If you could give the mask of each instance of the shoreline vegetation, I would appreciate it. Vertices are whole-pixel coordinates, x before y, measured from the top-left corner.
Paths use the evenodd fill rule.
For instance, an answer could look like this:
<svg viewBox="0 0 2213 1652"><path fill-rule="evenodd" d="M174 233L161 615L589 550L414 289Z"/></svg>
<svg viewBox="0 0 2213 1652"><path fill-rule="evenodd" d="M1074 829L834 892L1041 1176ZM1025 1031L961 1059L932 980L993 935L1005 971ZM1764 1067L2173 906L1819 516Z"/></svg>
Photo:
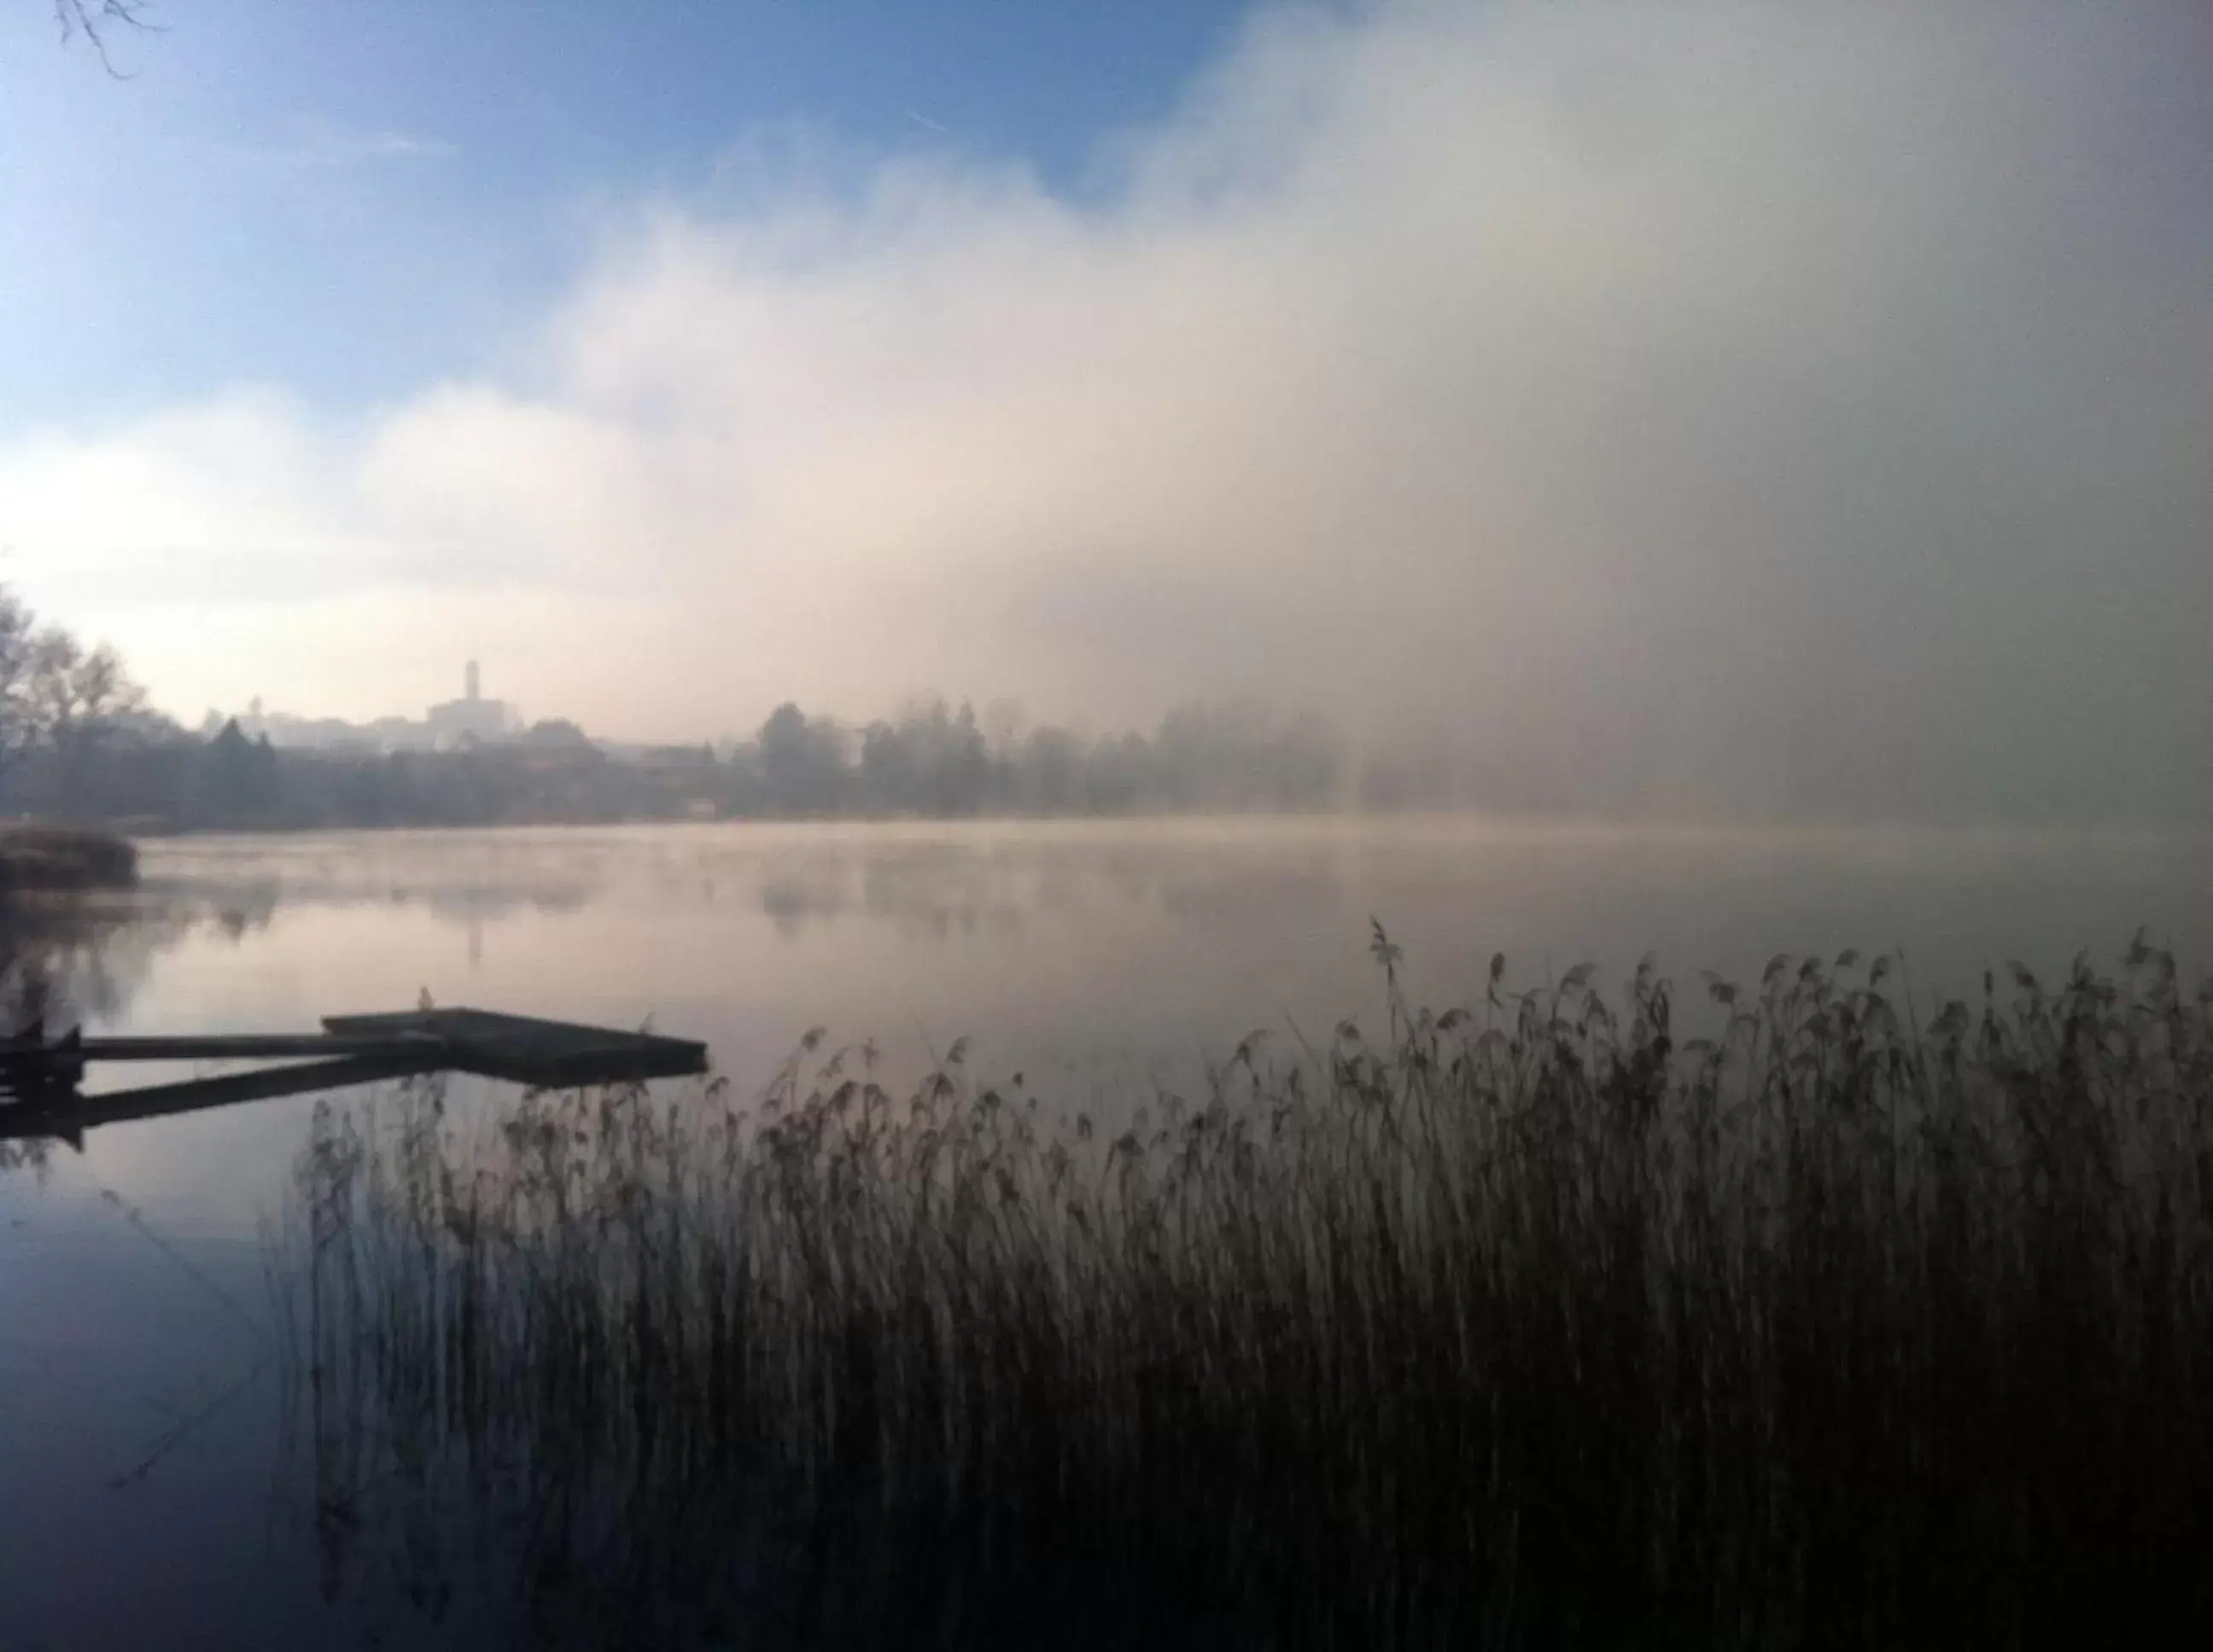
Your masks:
<svg viewBox="0 0 2213 1652"><path fill-rule="evenodd" d="M1191 1095L1133 1096L1077 1114L1024 1085L979 1086L958 1042L911 1094L886 1089L874 1051L812 1036L764 1095L544 1094L450 1113L435 1080L364 1108L319 1108L270 1265L305 1452L312 1454L327 1588L392 1578L443 1611L460 1576L497 1579L541 1643L1846 1647L2170 1643L2213 1608L2213 983L2186 991L2171 955L2138 938L2110 975L2082 959L2057 983L2011 966L1920 1019L1883 958L1775 959L1756 984L1706 979L1691 1004L1649 968L1604 995L1586 967L1521 992L1497 960L1484 1002L1436 1013L1412 997L1397 947L1376 930L1387 1022L1308 1045L1254 1033Z"/></svg>
<svg viewBox="0 0 2213 1652"><path fill-rule="evenodd" d="M135 887L137 878L137 850L128 837L104 828L53 824L27 823L0 826L0 898L11 893L126 889Z"/></svg>
<svg viewBox="0 0 2213 1652"><path fill-rule="evenodd" d="M657 747L595 741L570 722L548 722L495 739L464 735L436 748L279 746L233 718L199 735L143 710L110 719L97 741L29 748L0 790L0 802L39 812L133 824L145 832L759 819L789 820L1086 817L1437 808L1515 796L1414 755L1356 763L1320 722L1239 707L1187 707L1167 714L1153 732L1092 737L1057 727L1023 728L1008 713L986 728L970 707L934 701L858 727L782 705L750 739Z"/></svg>
<svg viewBox="0 0 2213 1652"><path fill-rule="evenodd" d="M2126 829L2190 828L2203 816L2184 793L2118 808L2115 793L2088 800L2036 780L1964 789L1952 767L1895 776L1895 789L1872 797L1846 777L1786 793L1698 787L1659 764L1622 759L1599 778L1572 777L1553 751L1424 716L1353 737L1324 716L1238 700L1188 703L1169 708L1151 728L1101 731L1027 720L1014 704L918 696L891 716L855 722L779 704L749 735L664 745L596 739L566 717L524 723L505 703L467 697L433 709L424 722L383 718L365 725L264 712L258 699L241 716L210 712L197 733L152 706L119 654L47 622L0 582L0 815L99 823L141 838L191 832L611 824L703 820L862 821L1464 814L1525 819L1692 820Z"/></svg>

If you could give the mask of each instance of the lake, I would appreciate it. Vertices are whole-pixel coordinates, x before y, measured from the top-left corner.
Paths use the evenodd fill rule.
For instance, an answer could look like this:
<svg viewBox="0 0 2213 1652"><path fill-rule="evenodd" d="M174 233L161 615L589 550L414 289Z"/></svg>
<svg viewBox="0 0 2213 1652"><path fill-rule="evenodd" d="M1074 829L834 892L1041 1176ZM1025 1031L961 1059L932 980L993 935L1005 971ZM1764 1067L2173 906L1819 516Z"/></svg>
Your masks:
<svg viewBox="0 0 2213 1652"><path fill-rule="evenodd" d="M734 1087L757 1088L812 1027L877 1042L891 1070L913 1077L962 1036L979 1077L1021 1071L1046 1100L1096 1110L1180 1082L1262 1027L1287 1051L1350 1015L1381 1020L1381 985L1367 951L1372 918L1405 949L1412 997L1436 1005L1479 997L1494 952L1506 954L1508 985L1536 985L1588 960L1618 984L1648 950L1681 980L1687 1009L1701 969L1753 980L1773 954L1899 951L1919 1001L1979 991L1982 969L2012 960L2054 973L2081 948L2109 962L2140 924L2176 951L2191 981L2213 960L2213 845L2204 835L2113 838L1970 832L1635 830L1430 820L1354 822L1267 820L1130 824L738 826L179 839L145 845L141 889L26 945L94 1031L304 1031L326 1015L446 1003L660 1030L706 1040ZM498 1600L411 1598L408 1582L351 1560L341 1517L320 1503L285 1429L288 1408L266 1348L264 1224L280 1217L312 1102L288 1100L106 1131L0 1175L0 1646L24 1648L475 1644L508 1621Z"/></svg>

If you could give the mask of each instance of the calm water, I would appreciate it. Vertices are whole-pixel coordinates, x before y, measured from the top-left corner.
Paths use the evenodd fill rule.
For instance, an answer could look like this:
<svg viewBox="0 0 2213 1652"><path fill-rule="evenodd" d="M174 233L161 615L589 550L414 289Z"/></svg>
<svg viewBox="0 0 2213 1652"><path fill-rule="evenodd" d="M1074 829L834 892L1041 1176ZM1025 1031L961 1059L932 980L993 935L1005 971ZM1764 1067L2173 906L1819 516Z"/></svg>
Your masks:
<svg viewBox="0 0 2213 1652"><path fill-rule="evenodd" d="M1983 966L2013 959L2054 971L2084 945L2110 959L2140 924L2176 948L2192 977L2213 962L2213 838L2069 838L1959 833L1621 832L1427 822L1015 826L707 827L187 840L148 847L144 891L31 945L95 1031L304 1030L326 1014L460 1003L705 1038L739 1087L757 1085L812 1026L875 1040L908 1072L964 1033L982 1075L1026 1070L1033 1089L1088 1106L1180 1074L1257 1027L1313 1030L1381 1009L1364 944L1372 915L1407 949L1415 996L1436 1004L1477 994L1493 951L1508 954L1509 984L1533 984L1588 959L1618 980L1648 948L1686 978L1704 967L1751 978L1775 952L1900 949L1922 996L1974 988ZM283 1441L284 1411L266 1351L261 1223L280 1214L310 1102L295 1100L99 1131L38 1170L0 1170L0 1648L471 1644L483 1626L463 1595L436 1629L393 1579L355 1562Z"/></svg>

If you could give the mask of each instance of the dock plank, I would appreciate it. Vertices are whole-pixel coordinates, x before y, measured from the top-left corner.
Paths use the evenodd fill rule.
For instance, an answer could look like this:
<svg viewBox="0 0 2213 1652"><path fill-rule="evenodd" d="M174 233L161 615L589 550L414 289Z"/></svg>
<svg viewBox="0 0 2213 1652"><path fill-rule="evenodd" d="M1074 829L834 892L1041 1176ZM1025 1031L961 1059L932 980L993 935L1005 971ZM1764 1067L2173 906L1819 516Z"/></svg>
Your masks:
<svg viewBox="0 0 2213 1652"><path fill-rule="evenodd" d="M197 1079L92 1095L19 1102L0 1106L0 1141L54 1137L81 1143L82 1131L97 1127L186 1114L253 1101L324 1093L340 1088L386 1082L435 1070L445 1058L428 1046L420 1052L345 1056L204 1079Z"/></svg>
<svg viewBox="0 0 2213 1652"><path fill-rule="evenodd" d="M388 1014L327 1016L322 1023L327 1033L346 1038L409 1035L438 1040L445 1048L445 1064L460 1070L533 1086L566 1087L697 1074L707 1070L706 1045L644 1033L627 1032L457 1007Z"/></svg>
<svg viewBox="0 0 2213 1652"><path fill-rule="evenodd" d="M69 1045L0 1045L0 1066L21 1065L65 1057L79 1061L161 1061L291 1059L393 1053L396 1038L436 1048L427 1035L382 1033L373 1036L348 1036L323 1033L295 1034L197 1034L93 1036Z"/></svg>
<svg viewBox="0 0 2213 1652"><path fill-rule="evenodd" d="M703 1073L709 1065L707 1045L691 1040L460 1008L329 1017L320 1033L196 1034L48 1038L34 1026L12 1038L0 1038L0 1141L49 1136L81 1144L85 1129L450 1069L545 1089L612 1084ZM77 1092L88 1063L146 1061L283 1061L287 1065L85 1096Z"/></svg>

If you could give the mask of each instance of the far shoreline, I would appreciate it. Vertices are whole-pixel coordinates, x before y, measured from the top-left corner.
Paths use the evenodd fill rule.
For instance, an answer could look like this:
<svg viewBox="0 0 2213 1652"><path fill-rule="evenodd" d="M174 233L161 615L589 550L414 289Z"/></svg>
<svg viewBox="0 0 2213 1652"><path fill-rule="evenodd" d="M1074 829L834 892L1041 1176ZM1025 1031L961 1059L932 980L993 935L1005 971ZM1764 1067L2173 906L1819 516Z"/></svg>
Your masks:
<svg viewBox="0 0 2213 1652"><path fill-rule="evenodd" d="M704 817L646 816L593 820L530 819L491 820L192 824L126 820L96 828L64 828L128 845L221 839L328 838L547 832L706 832L747 829L766 832L862 833L910 836L986 835L1003 831L1164 835L1191 830L1311 835L1328 831L1417 838L1438 832L1522 841L1533 837L1591 841L1894 844L1932 841L1990 846L2176 844L2213 837L2213 825L2199 822L1799 819L1509 813L1439 808L1398 810L1278 810L1167 811L1124 814L734 814ZM25 827L0 826L0 840Z"/></svg>

